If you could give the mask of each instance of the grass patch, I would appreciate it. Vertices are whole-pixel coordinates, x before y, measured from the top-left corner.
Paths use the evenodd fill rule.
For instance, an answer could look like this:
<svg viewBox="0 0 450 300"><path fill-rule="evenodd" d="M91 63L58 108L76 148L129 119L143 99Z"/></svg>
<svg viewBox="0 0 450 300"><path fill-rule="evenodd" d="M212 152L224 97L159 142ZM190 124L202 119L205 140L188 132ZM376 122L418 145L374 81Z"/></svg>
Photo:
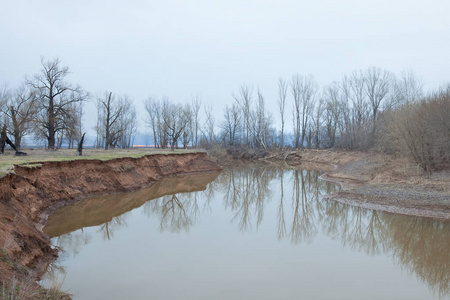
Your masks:
<svg viewBox="0 0 450 300"><path fill-rule="evenodd" d="M62 290L62 284L57 284L53 285L48 288L41 287L35 283L33 278L25 278L18 280L15 276L8 282L4 281L0 282L0 295L1 299L10 300L26 300L30 299L49 300L70 300L72 295Z"/></svg>
<svg viewBox="0 0 450 300"><path fill-rule="evenodd" d="M11 277L0 279L0 299L17 300L39 299L54 300L58 299L71 300L71 295L62 290L62 282L55 280L57 279L51 281L44 287L40 285L36 282L36 274L29 270L24 266L19 265L14 259L8 256L7 250L10 246L10 244L14 239L12 235L7 238L4 248L0 248L0 263L2 264L1 268L8 269L12 273Z"/></svg>
<svg viewBox="0 0 450 300"><path fill-rule="evenodd" d="M204 150L177 149L173 151L169 149L165 150L144 148L135 148L131 149L111 149L107 150L101 149L83 149L83 156L76 156L76 149L60 149L55 151L51 151L40 149L37 150L27 149L22 150L27 153L27 156L15 156L13 151L9 150L5 150L5 154L0 155L0 177L1 177L13 171L14 165L19 164L28 167L39 167L41 162L54 161L68 161L92 159L93 160L102 160L104 161L113 159L126 157L137 158L147 155L162 154L170 155L175 154L193 153L202 152Z"/></svg>

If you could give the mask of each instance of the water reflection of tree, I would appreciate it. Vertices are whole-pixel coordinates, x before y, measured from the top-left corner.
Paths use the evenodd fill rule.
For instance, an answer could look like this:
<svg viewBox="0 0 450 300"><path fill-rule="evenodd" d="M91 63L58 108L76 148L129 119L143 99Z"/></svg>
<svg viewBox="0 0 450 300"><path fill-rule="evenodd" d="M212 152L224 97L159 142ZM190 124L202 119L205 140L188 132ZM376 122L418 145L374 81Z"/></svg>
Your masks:
<svg viewBox="0 0 450 300"><path fill-rule="evenodd" d="M294 186L292 199L293 211L293 219L291 229L291 243L297 243L303 241L312 242L313 237L317 235L317 228L315 224L314 208L313 204L314 198L314 194L309 193L310 184L306 185L306 179L311 177L302 171L294 170ZM308 173L310 171L304 171Z"/></svg>
<svg viewBox="0 0 450 300"><path fill-rule="evenodd" d="M427 220L416 218L400 217L396 217L386 214L383 219L389 229L387 234L389 239L389 248L393 251L394 259L399 262L410 271L414 272L420 278L429 285L432 290L441 296L450 295L450 224L431 220Z"/></svg>
<svg viewBox="0 0 450 300"><path fill-rule="evenodd" d="M350 206L334 202L327 202L327 217L322 220L323 227L332 237L340 239L344 245L349 246L353 249L364 252L369 255L383 253L392 253L394 260L398 262L409 271L415 274L430 287L433 292L437 292L441 296L450 295L450 224L437 221L414 217L402 216L378 212Z"/></svg>
<svg viewBox="0 0 450 300"><path fill-rule="evenodd" d="M160 231L170 230L171 232L189 231L190 227L194 224L198 217L200 210L197 197L197 191L192 193L183 193L164 196L144 204L143 210L149 217L153 214L158 215L160 219Z"/></svg>
<svg viewBox="0 0 450 300"><path fill-rule="evenodd" d="M243 231L250 230L253 213L256 217L256 228L260 225L264 216L264 212L265 202L270 201L271 192L269 183L277 176L277 169L262 167L256 167L250 168L246 168L235 168L226 170L223 177L225 180L220 181L221 186L224 191L224 205L226 209L229 209L235 213L231 221L237 221L239 229Z"/></svg>
<svg viewBox="0 0 450 300"><path fill-rule="evenodd" d="M279 176L280 180L280 202L278 206L278 212L277 216L278 220L278 240L281 240L285 237L286 233L286 228L284 212L284 202L283 204L284 198L284 172L282 171Z"/></svg>
<svg viewBox="0 0 450 300"><path fill-rule="evenodd" d="M106 222L100 226L98 232L101 232L104 240L110 240L114 235L115 230L116 230L122 227L126 227L127 226L126 219L127 213L126 213L119 216L113 217L111 221L110 222Z"/></svg>
<svg viewBox="0 0 450 300"><path fill-rule="evenodd" d="M164 224L170 224L170 228L174 231L178 231L182 229L188 230L189 227L192 223L192 217L187 213L184 205L177 195L167 196L163 197L162 213L161 218L161 230L164 230ZM197 212L197 207L195 207L194 212ZM196 213L192 214L196 216Z"/></svg>
<svg viewBox="0 0 450 300"><path fill-rule="evenodd" d="M226 208L234 212L233 221L237 221L239 230L245 231L252 228L252 221L258 227L263 220L265 204L274 199L273 191L278 193L277 182L279 182L279 200L277 214L277 235L280 240L288 235L292 243L306 241L310 242L317 233L316 218L323 214L324 204L319 200L326 191L330 191L331 184L317 179L320 172L308 170L288 170L272 166L263 166L259 165L251 167L227 169L217 182L224 192L224 203ZM286 220L286 181L291 188L292 186L291 201L292 216ZM286 230L289 225L289 234ZM286 174L290 175L286 180ZM257 218L254 222L252 218Z"/></svg>
<svg viewBox="0 0 450 300"><path fill-rule="evenodd" d="M380 219L379 213L375 211L371 211L357 207L353 207L332 201L325 201L326 217L322 219L322 226L325 232L333 237L341 240L344 246L349 246L352 250L363 251L369 255L374 255L385 251L386 246L385 231L385 225Z"/></svg>

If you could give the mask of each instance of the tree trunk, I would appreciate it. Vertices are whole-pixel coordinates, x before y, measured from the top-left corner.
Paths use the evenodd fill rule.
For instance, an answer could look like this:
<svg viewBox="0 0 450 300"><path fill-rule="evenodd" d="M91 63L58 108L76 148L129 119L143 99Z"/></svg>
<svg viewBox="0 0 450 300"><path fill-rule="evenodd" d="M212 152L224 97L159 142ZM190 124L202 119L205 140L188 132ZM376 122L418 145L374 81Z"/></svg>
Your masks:
<svg viewBox="0 0 450 300"><path fill-rule="evenodd" d="M17 151L19 152L21 148L21 139L20 135L18 131L15 131L14 137L16 150Z"/></svg>
<svg viewBox="0 0 450 300"><path fill-rule="evenodd" d="M47 136L48 144L48 149L51 150L55 150L55 125L54 106L53 99L51 96L49 101L48 116L48 138Z"/></svg>
<svg viewBox="0 0 450 300"><path fill-rule="evenodd" d="M83 134L80 141L79 141L77 149L77 155L82 156L83 145L85 134L84 132Z"/></svg>
<svg viewBox="0 0 450 300"><path fill-rule="evenodd" d="M16 152L18 151L15 146L7 136L6 131L6 125L4 125L2 129L2 131L0 137L0 150L2 154L4 153L4 149L6 144L10 145Z"/></svg>
<svg viewBox="0 0 450 300"><path fill-rule="evenodd" d="M20 151L21 137L19 125L17 119L16 111L15 110L13 106L10 106L11 118L13 125L14 140L16 149L16 151Z"/></svg>
<svg viewBox="0 0 450 300"><path fill-rule="evenodd" d="M4 152L5 145L6 141L6 126L4 125L1 132L0 141L0 149L2 155Z"/></svg>

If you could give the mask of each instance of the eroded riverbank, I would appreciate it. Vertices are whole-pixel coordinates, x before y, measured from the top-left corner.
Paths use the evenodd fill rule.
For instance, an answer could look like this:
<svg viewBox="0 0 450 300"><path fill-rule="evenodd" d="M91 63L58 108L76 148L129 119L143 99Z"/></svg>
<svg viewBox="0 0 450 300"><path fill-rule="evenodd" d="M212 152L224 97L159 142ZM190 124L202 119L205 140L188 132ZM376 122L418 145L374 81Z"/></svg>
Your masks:
<svg viewBox="0 0 450 300"><path fill-rule="evenodd" d="M88 196L124 192L147 186L165 176L219 171L220 167L209 159L205 153L190 153L171 155L152 155L139 158L123 158L106 161L90 160L33 163L26 166L16 166L14 172L0 179L1 192L0 197L0 282L10 283L11 278L25 279L34 283L45 269L49 262L56 258L57 253L50 245L48 236L41 231L48 217L58 208L67 204L76 202ZM450 217L450 172L440 172L426 176L406 159L364 152L324 151L303 150L268 155L258 159L268 162L285 163L296 168L327 170L324 179L340 183L345 189L328 195L328 199L361 207L397 213L434 218L448 221Z"/></svg>
<svg viewBox="0 0 450 300"><path fill-rule="evenodd" d="M216 172L222 170L219 166L210 160L205 153L189 153L166 155L161 154L144 156L140 158L122 158L105 161L95 160L85 160L35 163L27 166L15 166L14 172L0 178L0 244L1 248L0 267L0 283L8 285L13 280L33 282L41 276L45 270L47 265L57 257L57 251L50 246L50 238L42 232L42 228L50 214L58 208L92 195L129 191L147 186L165 176L198 173Z"/></svg>

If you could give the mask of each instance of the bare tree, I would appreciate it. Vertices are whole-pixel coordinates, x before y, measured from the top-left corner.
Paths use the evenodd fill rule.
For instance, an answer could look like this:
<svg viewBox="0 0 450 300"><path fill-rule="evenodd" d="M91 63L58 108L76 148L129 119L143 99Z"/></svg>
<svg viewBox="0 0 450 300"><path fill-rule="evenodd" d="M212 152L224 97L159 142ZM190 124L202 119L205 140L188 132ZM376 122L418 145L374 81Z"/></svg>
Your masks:
<svg viewBox="0 0 450 300"><path fill-rule="evenodd" d="M104 95L97 98L98 116L99 120L97 128L97 135L102 137L102 141L104 141L101 146L106 149L118 147L124 148L128 148L132 147L134 137L136 132L137 124L136 111L129 96L121 96L117 97L111 92L105 92Z"/></svg>
<svg viewBox="0 0 450 300"><path fill-rule="evenodd" d="M46 138L48 143L48 149L55 150L56 134L67 126L65 122L71 118L71 111L68 109L71 104L81 102L87 99L87 95L79 86L75 86L65 81L69 71L69 67L61 67L59 59L45 61L42 57L41 62L42 68L41 73L35 76L33 80L26 81L34 90L37 96L40 110L35 120L38 130L37 135L43 134Z"/></svg>
<svg viewBox="0 0 450 300"><path fill-rule="evenodd" d="M160 120L161 112L161 104L155 99L151 97L148 97L145 101L145 109L147 113L146 124L151 128L153 136L155 149L157 146L158 148L158 129Z"/></svg>
<svg viewBox="0 0 450 300"><path fill-rule="evenodd" d="M370 106L367 99L367 95L365 91L365 78L362 71L355 71L349 76L344 76L342 83L342 90L343 94L342 105L342 109L345 127L344 136L344 140L343 142L346 148L352 149L357 148L362 148L368 145L367 132L368 134L368 123L370 112L369 108Z"/></svg>
<svg viewBox="0 0 450 300"><path fill-rule="evenodd" d="M105 92L105 95L102 97L97 99L100 108L100 112L99 116L102 117L101 126L101 132L103 132L105 142L104 146L106 150L110 148L114 148L117 143L118 138L121 133L122 128L120 128L119 123L119 119L124 110L124 108L118 104L116 99L111 92Z"/></svg>
<svg viewBox="0 0 450 300"><path fill-rule="evenodd" d="M226 140L228 140L227 145L233 146L237 144L237 141L241 124L241 117L238 106L235 102L230 107L226 105L224 112L224 120L221 126L225 133L224 135Z"/></svg>
<svg viewBox="0 0 450 300"><path fill-rule="evenodd" d="M243 115L244 124L245 144L251 146L251 113L252 95L253 91L251 87L244 85L240 87L238 95L232 95L233 97L241 108Z"/></svg>
<svg viewBox="0 0 450 300"><path fill-rule="evenodd" d="M198 134L200 130L200 125L199 114L201 106L201 94L196 93L192 97L191 105L192 113L192 131L193 135L192 139L193 147L197 147L198 145Z"/></svg>
<svg viewBox="0 0 450 300"><path fill-rule="evenodd" d="M67 142L69 148L75 147L77 142L81 137L82 133L82 125L83 107L82 103L72 103L66 107L68 112L69 112L68 117L65 121L63 130L59 131L57 135L57 142L58 148L61 148L63 141Z"/></svg>
<svg viewBox="0 0 450 300"><path fill-rule="evenodd" d="M318 102L315 113L313 117L314 129L314 142L315 148L319 149L320 145L321 138L320 137L320 133L322 117L324 104L325 102L323 97L321 97Z"/></svg>
<svg viewBox="0 0 450 300"><path fill-rule="evenodd" d="M278 83L278 107L281 119L281 135L280 148L283 149L284 147L284 135L285 115L285 109L286 101L288 86L287 82L282 78L280 76Z"/></svg>
<svg viewBox="0 0 450 300"><path fill-rule="evenodd" d="M334 82L334 83L326 87L323 93L323 97L326 99L325 110L325 130L327 134L328 138L328 147L334 147L336 143L336 138L337 132L339 128L341 117L340 103L341 95L341 90L338 82Z"/></svg>
<svg viewBox="0 0 450 300"><path fill-rule="evenodd" d="M423 89L423 84L422 80L417 77L411 70L405 70L401 72L399 79L395 81L394 88L394 97L395 101L388 108L394 108L404 104L413 103L423 98L424 94Z"/></svg>
<svg viewBox="0 0 450 300"><path fill-rule="evenodd" d="M32 90L27 89L27 85L23 85L11 93L3 92L5 101L0 110L4 113L8 133L14 137L14 143L17 151L19 152L21 148L21 142L23 137L31 132L32 128L32 122L35 116L37 108L35 95Z"/></svg>
<svg viewBox="0 0 450 300"><path fill-rule="evenodd" d="M96 137L95 146L97 148L103 148L105 143L104 137L105 137L103 122L104 122L104 117L103 113L104 113L102 101L98 101L100 96L96 99L97 116L96 125L92 128L94 129L96 133Z"/></svg>
<svg viewBox="0 0 450 300"><path fill-rule="evenodd" d="M194 124L193 119L194 121L193 115L193 111L191 107L191 104L187 103L182 107L182 111L183 117L186 121L186 124L183 131L182 136L182 140L183 148L186 149L189 145L190 142L193 142L194 136Z"/></svg>
<svg viewBox="0 0 450 300"><path fill-rule="evenodd" d="M365 77L366 93L370 104L372 109L372 118L373 122L372 129L372 140L375 134L376 128L376 124L379 110L381 105L383 101L387 101L388 93L391 91L394 80L394 77L392 73L386 70L383 70L379 68L371 67L365 71Z"/></svg>
<svg viewBox="0 0 450 300"><path fill-rule="evenodd" d="M301 107L300 84L300 80L299 75L295 75L292 79L291 84L291 89L293 96L294 100L293 119L293 126L294 142L294 146L295 148L299 148L300 144L301 124Z"/></svg>
<svg viewBox="0 0 450 300"><path fill-rule="evenodd" d="M269 137L270 131L270 127L272 123L271 115L266 113L264 97L258 88L258 100L256 110L254 114L253 126L253 130L255 137L255 144L261 147L265 150L267 149L267 141Z"/></svg>
<svg viewBox="0 0 450 300"><path fill-rule="evenodd" d="M309 121L315 105L315 96L317 92L318 85L313 76L308 76L294 75L292 79L291 87L294 98L294 125L295 147L298 148L300 147L303 148L307 129L309 124Z"/></svg>
<svg viewBox="0 0 450 300"><path fill-rule="evenodd" d="M214 143L215 134L214 129L215 125L215 121L214 117L212 113L212 106L205 106L205 112L206 120L204 128L206 129L206 135L208 140L208 144L211 145Z"/></svg>
<svg viewBox="0 0 450 300"><path fill-rule="evenodd" d="M137 119L135 106L132 104L132 100L128 96L124 95L119 98L119 105L123 108L123 112L119 118L119 128L121 128L121 133L118 138L118 143L119 147L124 148L132 148L137 128Z"/></svg>
<svg viewBox="0 0 450 300"><path fill-rule="evenodd" d="M166 123L164 120L167 114L166 112L169 110L169 106L171 105L168 98L164 97L162 102L161 105L161 113L160 120L158 123L158 129L159 135L160 147L164 149L168 145L169 141L169 138L167 133L169 130L167 127Z"/></svg>
<svg viewBox="0 0 450 300"><path fill-rule="evenodd" d="M178 144L178 140L182 135L188 120L186 112L182 106L174 104L168 104L170 105L164 106L162 115L165 128L167 134L171 141L171 150L173 151Z"/></svg>

